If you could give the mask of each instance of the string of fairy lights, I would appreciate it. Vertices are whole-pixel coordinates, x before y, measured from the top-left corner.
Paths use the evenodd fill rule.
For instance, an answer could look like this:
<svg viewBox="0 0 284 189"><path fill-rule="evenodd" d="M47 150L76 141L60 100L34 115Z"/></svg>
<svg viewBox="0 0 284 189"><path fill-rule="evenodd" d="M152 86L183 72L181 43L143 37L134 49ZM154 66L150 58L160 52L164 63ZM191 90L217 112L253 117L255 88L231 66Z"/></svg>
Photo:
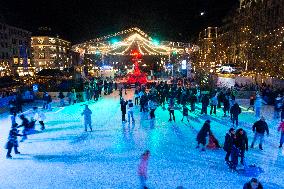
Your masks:
<svg viewBox="0 0 284 189"><path fill-rule="evenodd" d="M199 48L196 46L188 43L174 42L163 41L161 42L154 39L150 37L144 32L138 28L130 28L130 29L122 31L112 34L98 38L87 41L87 42L76 45L73 46L73 49L81 54L91 54L114 55L128 55L133 47L136 47L142 55L158 55L167 56L173 53L178 54L191 53L197 50ZM116 37L121 36L121 35L126 36L123 40L119 41L120 40L112 40Z"/></svg>

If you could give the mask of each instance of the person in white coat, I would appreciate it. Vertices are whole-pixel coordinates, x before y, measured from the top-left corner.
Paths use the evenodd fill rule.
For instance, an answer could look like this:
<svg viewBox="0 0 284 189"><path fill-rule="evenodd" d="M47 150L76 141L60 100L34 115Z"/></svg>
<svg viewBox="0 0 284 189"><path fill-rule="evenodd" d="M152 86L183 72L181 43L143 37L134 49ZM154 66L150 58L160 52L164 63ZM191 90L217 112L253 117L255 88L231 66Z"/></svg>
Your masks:
<svg viewBox="0 0 284 189"><path fill-rule="evenodd" d="M91 132L92 130L92 123L91 116L92 112L89 108L88 105L85 105L85 109L84 110L81 114L83 117L84 115L84 121L85 131L87 131L87 126L89 125Z"/></svg>
<svg viewBox="0 0 284 189"><path fill-rule="evenodd" d="M256 118L260 118L262 104L267 104L267 103L263 101L263 100L259 94L257 94L254 106L255 106L255 116Z"/></svg>
<svg viewBox="0 0 284 189"><path fill-rule="evenodd" d="M33 107L34 113L33 120L38 121L39 121L39 123L41 126L41 130L44 130L45 128L44 119L45 121L46 117L45 115L42 111L38 111L40 110L36 107Z"/></svg>

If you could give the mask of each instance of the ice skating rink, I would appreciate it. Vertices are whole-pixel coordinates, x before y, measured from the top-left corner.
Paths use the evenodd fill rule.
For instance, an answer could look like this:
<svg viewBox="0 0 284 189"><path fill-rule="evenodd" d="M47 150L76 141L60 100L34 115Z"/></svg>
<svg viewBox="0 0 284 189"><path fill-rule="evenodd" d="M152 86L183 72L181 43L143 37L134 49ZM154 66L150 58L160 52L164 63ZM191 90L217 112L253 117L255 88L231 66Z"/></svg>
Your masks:
<svg viewBox="0 0 284 189"><path fill-rule="evenodd" d="M20 155L16 155L12 152L13 159L6 159L6 149L4 149L11 123L8 114L2 114L0 118L0 189L32 189L36 188L43 189L56 188L65 189L81 189L85 188L104 189L139 189L139 179L137 175L137 168L140 156L148 148L151 152L148 170L149 177L147 182L150 189L174 189L178 186L183 186L188 189L242 189L243 184L252 178L230 171L224 161L225 153L222 149L200 152L196 147L196 135L206 119L211 119L211 129L223 147L225 134L232 125L228 116L224 119L222 110L218 109L217 116L199 116L200 111L199 106L196 114L190 113L190 122L181 122L182 113L176 110L176 123L168 122L169 117L168 112L160 107L155 111L156 117L154 127L150 127L150 120L147 120L148 116L139 112L139 107L135 106L135 126L131 123L122 125L118 91L109 96L105 96L95 103L88 103L92 112L93 132L84 132L83 119L81 115L85 102L62 108L55 107L51 112L46 112L46 129L42 133L38 122L36 128L40 133L28 136L28 140L19 144ZM273 107L264 106L263 114L267 119L270 131L270 135L264 139L263 152L258 149L258 143L246 153L246 164L255 164L264 169L264 172L257 177L263 184L265 189L284 189L283 175L284 171L284 149L278 149L280 134L277 130L278 122L272 119L273 115ZM252 125L256 120L252 111L246 111L249 102L240 100L238 101L243 107L239 126L247 131L250 145L253 137ZM129 92L126 99L132 98L133 92ZM18 118L16 122L21 123Z"/></svg>

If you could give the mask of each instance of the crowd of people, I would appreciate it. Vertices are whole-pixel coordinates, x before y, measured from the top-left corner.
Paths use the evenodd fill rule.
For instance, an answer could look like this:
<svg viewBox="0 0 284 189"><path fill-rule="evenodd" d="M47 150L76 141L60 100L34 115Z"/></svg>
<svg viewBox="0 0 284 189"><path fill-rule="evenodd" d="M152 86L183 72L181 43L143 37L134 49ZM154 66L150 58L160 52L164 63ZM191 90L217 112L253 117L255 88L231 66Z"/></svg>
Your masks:
<svg viewBox="0 0 284 189"><path fill-rule="evenodd" d="M174 83L169 84L166 82L154 83L148 87L141 85L136 85L133 99L126 100L123 96L127 94L128 85L124 84L121 88L117 83L106 80L94 80L87 83L84 88L84 93L86 101L92 100L97 101L103 94L108 95L119 88L120 104L122 115L122 122L135 124L134 106L139 106L140 112L145 115L144 119L150 119L152 127L156 116L155 111L160 105L164 111L168 111L169 117L168 122L176 122L176 111L182 112L182 117L181 121L190 121L189 112L195 113L201 116L209 114L213 116L217 114L216 110L222 108L223 112L223 117L230 117L233 127L229 129L225 136L224 144L223 148L226 153L224 160L232 170L236 170L240 160L240 164L245 165L245 153L249 148L247 133L244 129L238 127L239 117L242 111L236 100L236 91L228 88L216 89L212 91L202 91L197 87L187 87ZM19 114L22 123L19 125L16 121L16 117L22 110L21 95L17 95L15 99L10 102L11 123L11 128L6 146L7 152L6 158L12 158L11 152L14 147L15 154L19 154L17 137L21 135L23 141L27 139L27 135L35 132L35 125L38 120L42 130L46 129L44 123L45 117L44 112L35 106L27 119L25 114ZM252 149L259 138L259 149L263 151L263 139L266 131L269 136L269 129L264 117L261 114L261 106L268 103L261 97L262 92L257 92L250 97L250 105L248 109L252 108L255 112L255 116L260 119L252 125L252 130L255 134L250 146ZM197 148L204 152L206 148L221 148L210 127L210 119L207 119L196 136ZM279 148L283 147L284 135L283 99L280 94L274 99L274 119L281 119L281 123L278 128L281 135ZM150 151L146 151L141 158L141 162L138 169L138 174L143 188L146 188L147 172L148 160L150 155ZM67 99L68 104L72 105L78 102L81 98L74 88L65 96L63 92L59 92L57 97L60 99L60 106L65 106L65 99ZM89 128L92 132L92 123L91 118L92 112L86 104L85 108L81 114L84 118L85 132ZM51 110L52 97L48 92L44 92L43 97L43 109ZM244 188L262 188L261 184L257 180L252 180L245 184ZM201 112L196 107L197 103L201 103ZM17 129L23 127L22 133Z"/></svg>
<svg viewBox="0 0 284 189"><path fill-rule="evenodd" d="M201 102L201 110L199 114L200 116L208 114L207 108L210 108L210 115L216 115L216 109L222 108L224 117L229 116L233 125L226 134L223 149L226 151L225 160L231 170L237 171L237 167L239 164L239 157L241 166L245 166L245 152L249 150L249 143L247 135L247 132L254 132L254 137L251 143L250 148L254 148L254 144L259 140L259 149L263 151L263 140L266 132L269 135L268 125L261 113L261 108L263 104L267 104L261 96L261 92L255 92L250 99L250 107L255 111L255 115L259 120L252 125L251 131L245 131L245 129L238 127L238 118L242 111L242 110L236 100L235 91L230 89L217 89L213 91L206 92L202 92L197 88L189 88L180 86L177 84L167 84L167 82L159 82L161 83L151 85L149 92L143 85L135 87L134 98L134 105L133 104L132 99L127 100L123 98L123 88L120 89L120 101L122 116L122 123L136 123L133 114L133 106L140 106L140 112L148 114L145 119L155 120L155 111L159 105L160 106L169 112L169 122L176 121L175 111L180 111L182 114L182 121L186 118L189 122L189 111L197 113L196 104ZM196 138L197 142L197 148L201 147L201 151L205 151L206 148L219 148L221 147L210 128L210 118L204 124L198 133ZM274 109L275 111L274 118L281 121L278 129L281 133L279 149L282 147L284 140L283 98L279 95L275 100ZM257 185L260 189L262 184L258 184L253 180L246 184L245 188L255 187ZM145 177L141 178L140 171L139 173L142 187L145 186ZM256 170L260 171L260 167L251 166ZM124 117L128 113L128 120ZM145 158L144 154L142 158Z"/></svg>

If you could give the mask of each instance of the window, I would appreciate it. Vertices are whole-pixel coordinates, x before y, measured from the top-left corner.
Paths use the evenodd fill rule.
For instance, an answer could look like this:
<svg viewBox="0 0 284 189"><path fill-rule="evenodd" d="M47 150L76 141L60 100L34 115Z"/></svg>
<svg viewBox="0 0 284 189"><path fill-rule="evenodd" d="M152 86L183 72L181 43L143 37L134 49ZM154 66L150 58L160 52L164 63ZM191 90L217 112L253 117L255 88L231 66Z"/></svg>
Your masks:
<svg viewBox="0 0 284 189"><path fill-rule="evenodd" d="M45 59L45 53L39 53L39 59Z"/></svg>

